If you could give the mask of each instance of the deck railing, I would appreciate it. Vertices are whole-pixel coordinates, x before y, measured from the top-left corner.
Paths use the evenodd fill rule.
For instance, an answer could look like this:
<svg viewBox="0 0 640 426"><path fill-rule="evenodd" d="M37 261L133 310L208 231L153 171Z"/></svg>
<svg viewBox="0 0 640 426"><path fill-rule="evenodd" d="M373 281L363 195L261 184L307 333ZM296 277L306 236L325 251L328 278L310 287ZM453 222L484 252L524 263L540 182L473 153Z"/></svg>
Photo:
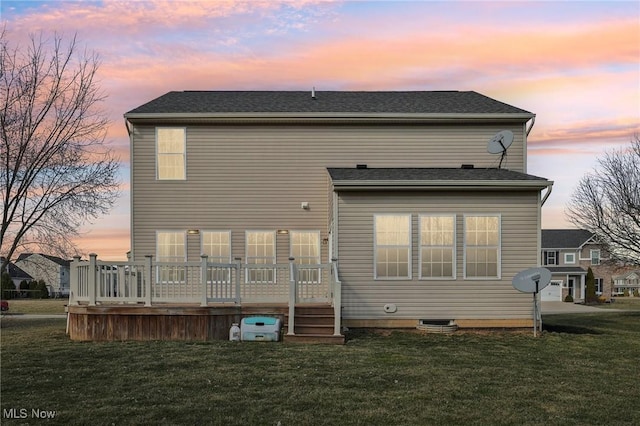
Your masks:
<svg viewBox="0 0 640 426"><path fill-rule="evenodd" d="M141 261L124 261L118 262L98 260L97 255L91 254L88 261L76 257L71 264L71 281L70 304L86 303L92 305L103 303L137 304L176 303L207 305L211 303L287 303L293 306L297 303L310 303L333 302L340 297L340 286L337 276L337 266L335 262L327 264L298 264L291 257L288 264L246 264L237 259L232 263L211 263L205 255L197 262L156 262L150 255Z"/></svg>

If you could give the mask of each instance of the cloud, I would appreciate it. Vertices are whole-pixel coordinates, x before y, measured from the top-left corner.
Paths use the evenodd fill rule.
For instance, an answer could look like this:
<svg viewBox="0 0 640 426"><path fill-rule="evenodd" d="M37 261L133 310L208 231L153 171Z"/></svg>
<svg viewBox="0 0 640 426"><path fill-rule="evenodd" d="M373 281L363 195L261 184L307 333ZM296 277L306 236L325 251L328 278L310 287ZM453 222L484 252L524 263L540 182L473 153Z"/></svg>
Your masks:
<svg viewBox="0 0 640 426"><path fill-rule="evenodd" d="M99 258L103 260L121 260L126 258L126 254L130 249L130 234L128 228L123 230L121 226L119 229L93 229L88 233L77 238L74 241L80 251L86 257L89 253L94 252L99 249Z"/></svg>

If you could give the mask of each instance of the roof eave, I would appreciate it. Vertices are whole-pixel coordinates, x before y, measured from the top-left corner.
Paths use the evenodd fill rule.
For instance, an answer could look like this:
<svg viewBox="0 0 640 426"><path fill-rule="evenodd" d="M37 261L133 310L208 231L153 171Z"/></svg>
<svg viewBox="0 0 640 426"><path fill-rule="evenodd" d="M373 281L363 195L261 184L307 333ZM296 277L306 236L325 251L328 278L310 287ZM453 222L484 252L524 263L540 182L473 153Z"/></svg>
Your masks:
<svg viewBox="0 0 640 426"><path fill-rule="evenodd" d="M124 114L125 119L130 120L177 121L211 121L284 120L298 119L344 121L352 120L375 121L458 121L462 120L479 121L510 120L525 122L534 117L534 113L420 113L365 113L359 112L347 113L325 112L259 112L207 113L140 113L130 112Z"/></svg>
<svg viewBox="0 0 640 426"><path fill-rule="evenodd" d="M333 187L338 190L360 190L403 189L460 190L471 189L480 189L520 190L524 189L531 190L541 190L553 185L553 181L542 180L530 181L507 181L485 180L472 181L446 180L429 181L421 180L360 180L356 181L352 180L332 180Z"/></svg>

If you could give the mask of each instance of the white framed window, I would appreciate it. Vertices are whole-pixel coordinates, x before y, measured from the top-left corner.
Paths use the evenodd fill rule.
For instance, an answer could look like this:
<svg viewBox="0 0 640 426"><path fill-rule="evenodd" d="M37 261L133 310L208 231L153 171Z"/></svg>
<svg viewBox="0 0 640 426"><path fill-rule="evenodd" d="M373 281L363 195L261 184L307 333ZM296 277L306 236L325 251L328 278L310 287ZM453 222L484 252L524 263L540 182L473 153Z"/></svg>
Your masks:
<svg viewBox="0 0 640 426"><path fill-rule="evenodd" d="M575 264L576 262L576 260L575 253L565 253L564 256L564 263L567 264Z"/></svg>
<svg viewBox="0 0 640 426"><path fill-rule="evenodd" d="M554 251L545 251L544 254L544 265L558 265L558 252Z"/></svg>
<svg viewBox="0 0 640 426"><path fill-rule="evenodd" d="M599 296L603 294L603 278L595 278L595 294Z"/></svg>
<svg viewBox="0 0 640 426"><path fill-rule="evenodd" d="M156 259L159 264L157 270L158 281L165 283L180 283L185 281L185 266L178 264L186 262L186 231L157 231L156 236Z"/></svg>
<svg viewBox="0 0 640 426"><path fill-rule="evenodd" d="M294 262L299 265L317 265L321 263L320 256L320 231L290 231L290 256L294 258ZM314 268L308 268L302 267L298 269L298 280L307 283L320 283L321 277L320 269Z"/></svg>
<svg viewBox="0 0 640 426"><path fill-rule="evenodd" d="M186 180L186 128L166 128L160 127L156 129L156 178L159 180Z"/></svg>
<svg viewBox="0 0 640 426"><path fill-rule="evenodd" d="M231 263L231 235L230 231L203 231L201 234L201 253L208 255L208 263ZM230 283L230 268L208 268L207 277L207 282L224 283Z"/></svg>
<svg viewBox="0 0 640 426"><path fill-rule="evenodd" d="M246 244L245 251L247 264L266 265L275 265L276 259L275 231L246 231L245 238ZM275 270L272 266L271 268L247 268L245 279L247 283L275 283Z"/></svg>
<svg viewBox="0 0 640 426"><path fill-rule="evenodd" d="M601 254L599 249L591 249L590 252L591 265L600 265L600 259L601 261L600 254Z"/></svg>
<svg viewBox="0 0 640 426"><path fill-rule="evenodd" d="M501 267L500 263L501 257L501 219L500 215L465 215L464 220L464 278L481 279L501 278Z"/></svg>
<svg viewBox="0 0 640 426"><path fill-rule="evenodd" d="M411 215L376 214L374 217L374 279L411 279Z"/></svg>
<svg viewBox="0 0 640 426"><path fill-rule="evenodd" d="M419 215L419 221L420 243L420 271L419 275L421 279L455 279L455 246L456 236L455 227L456 215Z"/></svg>

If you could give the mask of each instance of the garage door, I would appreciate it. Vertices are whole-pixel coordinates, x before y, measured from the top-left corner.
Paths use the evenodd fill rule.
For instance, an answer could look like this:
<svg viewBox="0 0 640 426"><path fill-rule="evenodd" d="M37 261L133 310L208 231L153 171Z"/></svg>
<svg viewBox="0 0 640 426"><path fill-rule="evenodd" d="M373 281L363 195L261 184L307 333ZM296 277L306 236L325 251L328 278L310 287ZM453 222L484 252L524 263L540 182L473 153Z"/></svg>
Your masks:
<svg viewBox="0 0 640 426"><path fill-rule="evenodd" d="M562 301L562 281L551 281L549 285L547 286L540 292L541 296L541 301Z"/></svg>

